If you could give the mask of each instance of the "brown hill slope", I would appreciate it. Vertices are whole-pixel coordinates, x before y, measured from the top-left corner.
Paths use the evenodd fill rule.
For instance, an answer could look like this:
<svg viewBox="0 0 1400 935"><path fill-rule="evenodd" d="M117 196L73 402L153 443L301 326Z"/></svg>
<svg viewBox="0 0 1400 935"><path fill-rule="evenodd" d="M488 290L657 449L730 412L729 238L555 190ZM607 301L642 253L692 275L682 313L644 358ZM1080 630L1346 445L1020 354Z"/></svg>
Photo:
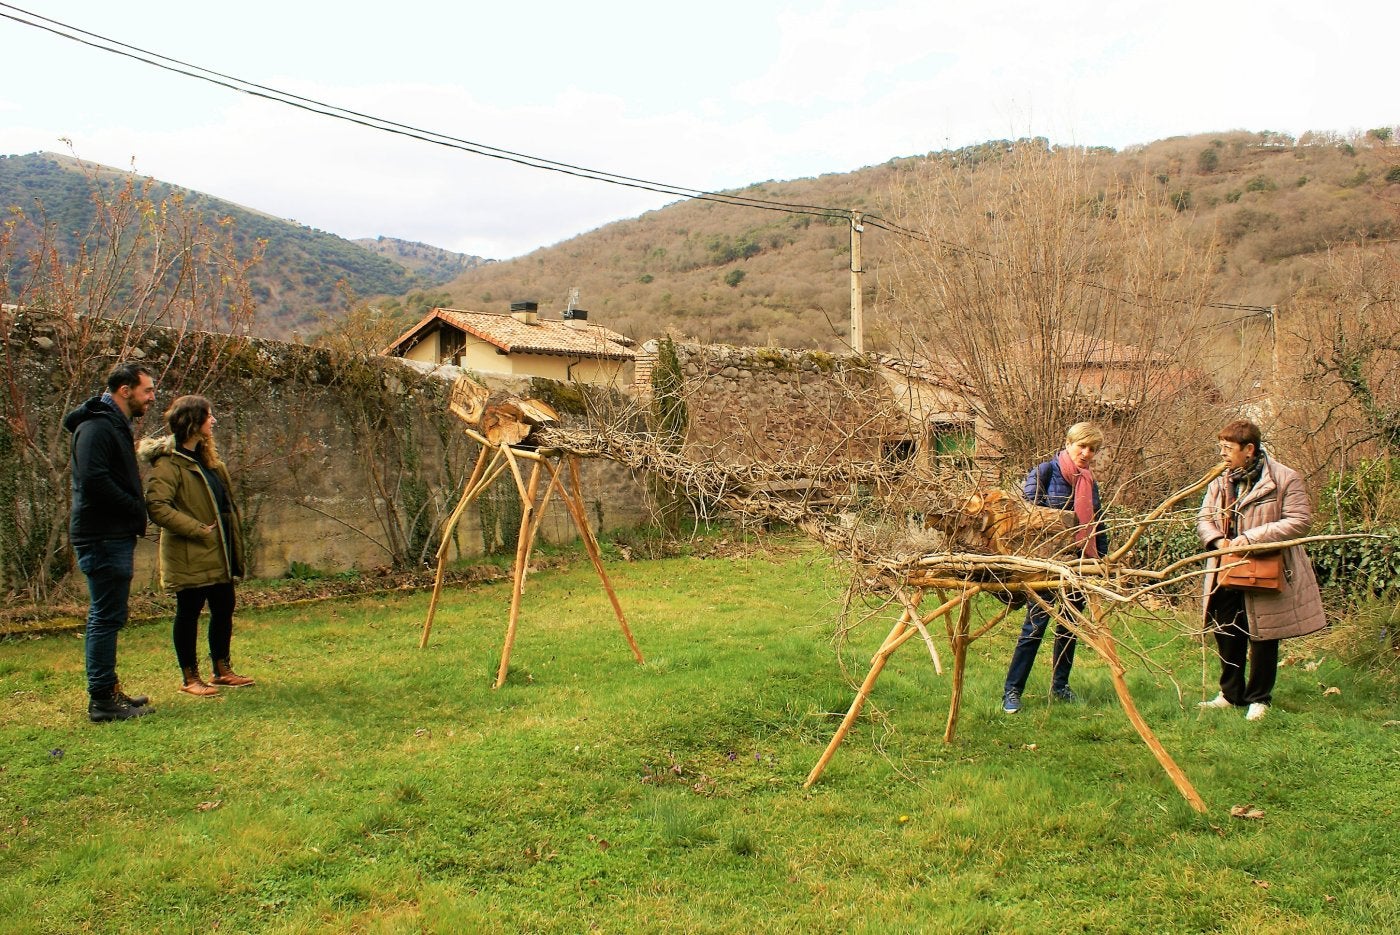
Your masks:
<svg viewBox="0 0 1400 935"><path fill-rule="evenodd" d="M558 314L573 287L594 320L641 341L667 330L703 341L836 349L844 346L849 308L849 228L848 221L689 200L610 225L516 259L469 270L441 289L460 307L504 311L511 300L537 299L544 314ZM1310 259L1330 245L1395 237L1400 226L1400 148L1375 136L1351 141L1312 133L1297 141L1279 134L1238 131L1165 140L1119 152L1097 148L1087 154L1115 175L1142 177L1171 197L1203 237L1216 232L1224 247L1217 299L1265 306L1284 302L1311 278ZM1005 143L991 143L955 152L905 158L843 174L750 186L737 194L771 200L890 214L923 160L934 157L970 164L994 155ZM882 283L890 280L896 235L867 226L863 242L869 314L878 319Z"/></svg>
<svg viewBox="0 0 1400 935"><path fill-rule="evenodd" d="M211 221L228 217L233 223L233 235L242 256L250 255L257 240L265 243L264 260L249 271L249 280L259 308L255 331L262 336L285 338L294 333L309 334L319 330L325 316L338 314L345 305L337 283L344 282L359 296L398 295L414 288L429 289L458 275L463 269L484 260L423 245L390 240L355 242L202 193L144 177L135 177L136 188L150 184L150 196L155 202L176 194ZM50 152L0 157L0 209L19 208L38 225L51 224L59 250L70 252L93 223L95 193L109 199L134 177L126 172ZM19 225L16 281L24 268L23 252L35 246L34 231Z"/></svg>

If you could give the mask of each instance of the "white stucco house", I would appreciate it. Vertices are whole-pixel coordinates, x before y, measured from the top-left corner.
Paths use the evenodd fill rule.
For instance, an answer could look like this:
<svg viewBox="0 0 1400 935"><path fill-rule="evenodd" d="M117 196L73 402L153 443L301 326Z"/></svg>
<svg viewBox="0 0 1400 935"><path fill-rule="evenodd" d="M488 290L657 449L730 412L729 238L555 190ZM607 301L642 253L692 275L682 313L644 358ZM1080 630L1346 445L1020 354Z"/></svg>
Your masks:
<svg viewBox="0 0 1400 935"><path fill-rule="evenodd" d="M448 364L483 374L519 377L537 377L559 381L631 387L635 357L632 339L588 321L584 310L572 309L560 320L539 319L535 303L514 303L511 315L437 307L383 350L382 354L433 366Z"/></svg>

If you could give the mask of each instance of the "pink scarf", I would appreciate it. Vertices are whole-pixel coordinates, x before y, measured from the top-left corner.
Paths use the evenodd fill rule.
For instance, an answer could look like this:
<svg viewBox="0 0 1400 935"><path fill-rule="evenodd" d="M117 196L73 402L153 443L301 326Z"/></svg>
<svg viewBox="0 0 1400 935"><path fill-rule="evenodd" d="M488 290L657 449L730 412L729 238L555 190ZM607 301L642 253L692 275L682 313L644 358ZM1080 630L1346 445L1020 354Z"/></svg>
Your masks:
<svg viewBox="0 0 1400 935"><path fill-rule="evenodd" d="M1076 541L1083 542L1083 555L1087 558L1098 558L1096 537L1092 534L1094 527L1094 518L1093 495L1094 479L1091 469L1079 469L1071 459L1066 449L1057 454L1057 464L1062 475L1073 487L1073 510L1079 523L1075 531Z"/></svg>

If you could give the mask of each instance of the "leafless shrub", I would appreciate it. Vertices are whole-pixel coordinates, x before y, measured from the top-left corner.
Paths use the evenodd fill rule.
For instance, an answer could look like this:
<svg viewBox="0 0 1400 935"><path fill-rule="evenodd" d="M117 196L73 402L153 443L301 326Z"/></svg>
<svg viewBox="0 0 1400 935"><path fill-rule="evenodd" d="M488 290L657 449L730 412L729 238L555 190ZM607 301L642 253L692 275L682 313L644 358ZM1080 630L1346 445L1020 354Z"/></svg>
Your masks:
<svg viewBox="0 0 1400 935"><path fill-rule="evenodd" d="M261 258L261 244L244 256L235 250L231 220L206 218L174 195L155 200L149 183L133 175L103 176L93 169L88 174L95 211L92 224L69 248L42 206L10 206L0 234L0 390L5 400L4 424L0 428L0 586L40 599L70 566L65 538L68 509L68 439L60 424L63 413L94 392L115 362L147 358L156 370L157 383L197 393L216 380L239 336L249 332L255 311L246 271ZM18 349L27 344L41 351L42 366Z"/></svg>
<svg viewBox="0 0 1400 935"><path fill-rule="evenodd" d="M1069 424L1091 418L1111 425L1106 480L1119 497L1151 502L1213 461L1213 433L1225 407L1239 399L1239 349L1218 326L1229 319L1212 304L1212 275L1218 263L1214 243L1195 236L1156 180L1145 175L1117 175L1102 157L1025 142L971 169L931 160L911 196L896 200L892 210L899 223L922 236L904 240L883 335L905 354L934 361L950 380L963 381L997 438L989 439L1019 473L1057 449Z"/></svg>
<svg viewBox="0 0 1400 935"><path fill-rule="evenodd" d="M1284 424L1315 475L1354 470L1360 461L1381 457L1394 458L1400 438L1400 246L1387 244L1369 247L1340 247L1329 252L1320 265L1315 283L1301 292L1285 322L1287 346L1282 356L1295 380L1288 381L1298 389L1283 412Z"/></svg>

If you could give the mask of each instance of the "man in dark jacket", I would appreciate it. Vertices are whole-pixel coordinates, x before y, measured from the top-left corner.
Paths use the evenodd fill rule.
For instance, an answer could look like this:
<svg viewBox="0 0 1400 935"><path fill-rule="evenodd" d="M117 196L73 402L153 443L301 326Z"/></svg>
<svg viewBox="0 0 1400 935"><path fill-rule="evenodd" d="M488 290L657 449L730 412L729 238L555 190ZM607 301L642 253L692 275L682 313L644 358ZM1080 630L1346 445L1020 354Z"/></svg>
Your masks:
<svg viewBox="0 0 1400 935"><path fill-rule="evenodd" d="M136 540L146 532L146 507L136 459L132 419L143 416L154 400L155 388L150 371L139 363L119 364L108 376L106 393L88 400L66 416L62 424L72 435L70 540L88 584L90 600L85 633L85 659L90 721L126 720L153 712L145 696L130 697L121 690L116 671L117 638L127 619Z"/></svg>

